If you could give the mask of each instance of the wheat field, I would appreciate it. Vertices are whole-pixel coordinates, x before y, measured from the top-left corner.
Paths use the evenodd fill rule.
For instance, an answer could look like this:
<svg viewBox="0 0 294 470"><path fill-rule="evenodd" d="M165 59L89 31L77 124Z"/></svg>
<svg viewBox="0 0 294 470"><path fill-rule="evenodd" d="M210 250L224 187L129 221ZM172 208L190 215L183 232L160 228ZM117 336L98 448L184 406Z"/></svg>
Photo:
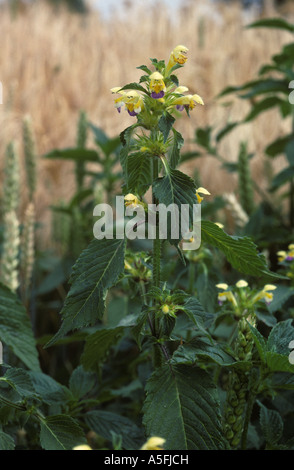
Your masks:
<svg viewBox="0 0 294 470"><path fill-rule="evenodd" d="M146 10L141 2L128 2L125 16L114 15L106 22L96 10L85 16L73 15L64 10L58 13L40 1L13 17L8 7L2 7L0 15L1 45L0 64L0 80L3 85L3 103L0 107L0 168L2 172L6 145L14 139L22 159L21 131L23 116L30 115L34 128L39 158L38 162L37 215L39 221L43 222L43 233L50 231L50 205L61 199L68 200L74 190L73 168L70 163L53 162L42 159L42 155L54 148L74 146L76 138L76 125L81 108L86 111L90 120L105 131L110 136L115 136L134 121L126 113L118 114L114 108L110 88L135 81L139 78L140 72L136 67L148 62L149 58L168 59L171 50L178 44L185 44L189 49L189 58L185 67L178 74L181 84L202 96L206 106L195 109L190 118L184 117L177 124L185 139L187 150L195 147L190 142L197 127L212 126L220 128L229 120L237 120L244 116L249 107L246 102L235 100L229 107L215 97L225 86L241 84L255 77L261 65L269 61L272 54L277 53L281 47L292 39L290 33L276 30L246 29L246 24L256 18L251 15L244 16L237 5L211 7L207 0L185 2L177 15L172 15L158 1L157 6ZM269 111L257 119L253 125L247 125L235 130L221 144L221 154L229 161L234 161L237 157L240 140L248 140L248 150L256 154L252 164L254 176L261 185L265 184L263 148L267 143L285 132L290 125L288 121L281 121L277 111ZM210 157L205 157L189 165L188 171L192 174L195 166L199 171L202 185L209 189L212 195L234 190L236 183L235 178L220 168L220 164ZM286 15L268 8L264 15L269 16ZM26 191L23 187L22 207L26 205ZM286 19L293 20L293 13L289 12ZM283 165L283 161L277 160L274 165Z"/></svg>

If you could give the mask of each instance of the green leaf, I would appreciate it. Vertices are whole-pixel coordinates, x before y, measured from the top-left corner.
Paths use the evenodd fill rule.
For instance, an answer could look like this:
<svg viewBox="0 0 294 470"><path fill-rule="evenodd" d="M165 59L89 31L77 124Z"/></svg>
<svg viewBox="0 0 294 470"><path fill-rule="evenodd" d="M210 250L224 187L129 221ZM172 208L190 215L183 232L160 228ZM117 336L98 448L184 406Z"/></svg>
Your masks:
<svg viewBox="0 0 294 470"><path fill-rule="evenodd" d="M265 19L259 20L247 26L247 28L256 28L260 27L273 28L281 29L289 31L293 33L294 31L294 25L286 21L285 19L281 18L267 18Z"/></svg>
<svg viewBox="0 0 294 470"><path fill-rule="evenodd" d="M280 354L275 352L270 351L266 351L266 364L268 368L271 372L285 372L294 373L294 365L291 365L289 361L288 356ZM289 349L288 354L290 351Z"/></svg>
<svg viewBox="0 0 294 470"><path fill-rule="evenodd" d="M158 126L163 135L164 139L164 141L165 143L167 139L170 131L175 121L175 118L170 114L166 111L162 115L158 123Z"/></svg>
<svg viewBox="0 0 294 470"><path fill-rule="evenodd" d="M146 89L137 83L133 82L133 83L128 84L124 86L120 89L120 91L125 90L133 90L140 91L148 95L150 95L149 94Z"/></svg>
<svg viewBox="0 0 294 470"><path fill-rule="evenodd" d="M67 388L56 381L48 375L41 372L36 372L30 371L29 374L31 380L35 391L38 395L42 397L43 402L49 405L53 405L60 404L65 402L69 396L69 392Z"/></svg>
<svg viewBox="0 0 294 470"><path fill-rule="evenodd" d="M219 97L222 97L232 93L241 92L248 90L250 90L245 93L239 95L240 98L245 99L251 98L258 95L266 93L277 92L281 92L287 95L289 94L288 83L286 80L277 80L269 78L267 79L261 79L255 80L248 82L243 85L239 86L230 86L225 88L219 95Z"/></svg>
<svg viewBox="0 0 294 470"><path fill-rule="evenodd" d="M193 205L198 203L196 196L196 189L194 181L187 175L177 170L166 167L166 175L155 180L153 184L153 192L159 203L163 204L167 207L171 204L173 204L172 209L169 214L171 220L179 221L178 227L179 231L179 238L171 238L170 228L170 224L168 223L169 230L167 235L171 244L176 244L180 241L182 236L181 231L181 216L180 218L182 204L189 205L190 222L192 223L193 219ZM179 209L178 214L175 209L177 205Z"/></svg>
<svg viewBox="0 0 294 470"><path fill-rule="evenodd" d="M136 194L139 196L143 196L150 186L152 181L152 157L145 153L136 152L128 155L126 162L126 172L127 176L126 183L128 192Z"/></svg>
<svg viewBox="0 0 294 470"><path fill-rule="evenodd" d="M15 368L11 368L6 371L4 376L0 378L0 387L2 383L7 383L11 387L23 398L31 396L36 394L32 381L28 372L22 369Z"/></svg>
<svg viewBox="0 0 294 470"><path fill-rule="evenodd" d="M144 417L143 421L146 427L147 437L158 436L166 439L165 450L220 450L226 448L220 423L220 406L216 387L207 373L201 369L184 365L170 366L166 365L154 371L146 386L147 397L143 407Z"/></svg>
<svg viewBox="0 0 294 470"><path fill-rule="evenodd" d="M95 374L90 373L84 370L82 366L78 366L71 375L69 382L69 388L72 393L73 397L78 400L81 399L90 392L93 388L96 382L96 378Z"/></svg>
<svg viewBox="0 0 294 470"><path fill-rule="evenodd" d="M70 280L71 288L65 300L61 314L63 321L60 329L51 341L46 346L50 346L71 330L78 329L95 324L97 320L102 318L105 307L105 297L108 289L112 287L117 281L124 268L124 261L125 239L105 239L99 240L95 239L89 245L81 254L73 268Z"/></svg>
<svg viewBox="0 0 294 470"><path fill-rule="evenodd" d="M0 429L0 451L10 450L14 450L15 446L15 444L14 440L11 436L4 432Z"/></svg>
<svg viewBox="0 0 294 470"><path fill-rule="evenodd" d="M290 351L288 347L289 343L294 339L294 328L292 325L292 319L282 321L278 322L272 329L268 337L267 346L267 350L271 351L286 355L288 357Z"/></svg>
<svg viewBox="0 0 294 470"><path fill-rule="evenodd" d="M291 134L284 137L276 139L276 140L266 147L265 151L267 155L271 156L269 157L274 157L280 154L285 153L285 150L287 145L290 141L292 137L292 135Z"/></svg>
<svg viewBox="0 0 294 470"><path fill-rule="evenodd" d="M72 450L76 446L84 444L87 444L83 431L76 420L66 415L52 415L41 420L40 443L44 450Z"/></svg>
<svg viewBox="0 0 294 470"><path fill-rule="evenodd" d="M271 191L275 191L282 186L287 183L291 181L294 177L294 166L287 166L289 167L285 168L280 172L272 179L270 188L268 189Z"/></svg>
<svg viewBox="0 0 294 470"><path fill-rule="evenodd" d="M247 237L237 237L228 235L214 223L210 221L202 221L201 226L201 233L202 241L211 244L222 251L232 266L234 268L242 273L254 276L261 276L275 279L279 279L281 276L268 270L268 268L264 256L258 253L257 248L253 241Z"/></svg>
<svg viewBox="0 0 294 470"><path fill-rule="evenodd" d="M228 124L220 131L218 133L216 136L216 141L219 142L230 132L237 126L241 123L238 122L232 122Z"/></svg>
<svg viewBox="0 0 294 470"><path fill-rule="evenodd" d="M286 143L285 151L287 159L290 165L294 167L294 138L293 136L287 144Z"/></svg>
<svg viewBox="0 0 294 470"><path fill-rule="evenodd" d="M263 405L259 402L260 410L260 424L266 443L272 446L278 443L281 438L283 434L283 429L284 427L282 418L278 412L274 410L268 409Z"/></svg>
<svg viewBox="0 0 294 470"><path fill-rule="evenodd" d="M268 97L258 102L253 105L251 110L246 117L245 116L244 122L248 122L254 119L261 113L275 106L280 106L283 102L284 104L284 100L283 100L277 96L271 96L273 97Z"/></svg>
<svg viewBox="0 0 294 470"><path fill-rule="evenodd" d="M208 332L205 327L206 324L208 320L209 316L204 310L202 306L198 300L194 297L187 296L187 298L183 306L183 310L190 319L204 335L210 337L210 336Z"/></svg>
<svg viewBox="0 0 294 470"><path fill-rule="evenodd" d="M256 347L261 360L266 363L266 359L267 347L265 338L261 335L259 331L249 323L247 323L251 331L254 341Z"/></svg>
<svg viewBox="0 0 294 470"><path fill-rule="evenodd" d="M268 307L269 311L272 313L274 313L281 309L288 299L294 296L294 288L289 286L281 285L280 284L274 292L274 296L272 301Z"/></svg>
<svg viewBox="0 0 294 470"><path fill-rule="evenodd" d="M184 143L184 140L181 134L173 128L172 129L174 136L173 146L169 161L171 168L176 168L180 160L180 151Z"/></svg>
<svg viewBox="0 0 294 470"><path fill-rule="evenodd" d="M101 410L95 410L85 413L85 419L86 423L91 430L108 440L112 441L112 433L122 436L122 444L124 449L129 450L137 450L142 446L144 438L143 435L142 430L129 419L112 412Z"/></svg>
<svg viewBox="0 0 294 470"><path fill-rule="evenodd" d="M230 366L237 363L236 362L235 358L229 354L224 350L220 344L215 345L205 338L200 338L196 337L189 342L183 345L179 346L177 350L173 353L172 362L175 363L196 364L202 361L206 364L209 362L215 363L223 367Z"/></svg>
<svg viewBox="0 0 294 470"><path fill-rule="evenodd" d="M96 151L94 150L83 148L68 148L63 150L55 149L48 153L44 155L44 158L49 159L53 159L72 160L76 162L99 162L99 157Z"/></svg>
<svg viewBox="0 0 294 470"><path fill-rule="evenodd" d="M84 351L81 358L81 362L86 370L96 370L98 365L102 365L111 347L111 346L115 345L122 336L124 331L124 327L118 327L114 328L102 329L97 331L91 335L87 337Z"/></svg>
<svg viewBox="0 0 294 470"><path fill-rule="evenodd" d="M31 370L40 370L38 354L35 344L35 339L33 335L31 324L27 313L23 305L17 296L1 283L0 286L0 340Z"/></svg>

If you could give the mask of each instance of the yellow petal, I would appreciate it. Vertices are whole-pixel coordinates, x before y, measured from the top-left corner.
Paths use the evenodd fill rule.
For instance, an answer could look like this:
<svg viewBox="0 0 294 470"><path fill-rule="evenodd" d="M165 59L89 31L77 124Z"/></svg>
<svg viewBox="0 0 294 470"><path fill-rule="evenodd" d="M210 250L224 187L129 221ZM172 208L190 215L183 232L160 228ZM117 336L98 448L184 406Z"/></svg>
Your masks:
<svg viewBox="0 0 294 470"><path fill-rule="evenodd" d="M204 105L203 99L198 95L196 94L195 93L192 97L193 100L197 102L196 103L203 105Z"/></svg>
<svg viewBox="0 0 294 470"><path fill-rule="evenodd" d="M236 284L237 287L240 288L247 287L248 285L248 283L244 280L239 280Z"/></svg>
<svg viewBox="0 0 294 470"><path fill-rule="evenodd" d="M228 285L224 283L220 283L216 285L217 288L225 290L228 289Z"/></svg>
<svg viewBox="0 0 294 470"><path fill-rule="evenodd" d="M177 87L174 91L174 93L178 93L181 94L189 90L186 86L181 86Z"/></svg>
<svg viewBox="0 0 294 470"><path fill-rule="evenodd" d="M92 450L92 448L90 446L86 445L80 445L75 447L74 446L73 450Z"/></svg>
<svg viewBox="0 0 294 470"><path fill-rule="evenodd" d="M206 189L202 187L200 187L195 191L198 193L206 195L210 195L210 192Z"/></svg>
<svg viewBox="0 0 294 470"><path fill-rule="evenodd" d="M164 78L162 74L161 74L157 71L156 71L150 75L150 79L153 80L163 80Z"/></svg>
<svg viewBox="0 0 294 470"><path fill-rule="evenodd" d="M266 286L265 284L263 291L265 292L269 291L274 290L278 287L277 286L269 284L267 284Z"/></svg>
<svg viewBox="0 0 294 470"><path fill-rule="evenodd" d="M160 437L158 437L154 436L154 437L149 438L145 444L141 447L141 450L162 450L162 447L161 447L165 442L166 440Z"/></svg>

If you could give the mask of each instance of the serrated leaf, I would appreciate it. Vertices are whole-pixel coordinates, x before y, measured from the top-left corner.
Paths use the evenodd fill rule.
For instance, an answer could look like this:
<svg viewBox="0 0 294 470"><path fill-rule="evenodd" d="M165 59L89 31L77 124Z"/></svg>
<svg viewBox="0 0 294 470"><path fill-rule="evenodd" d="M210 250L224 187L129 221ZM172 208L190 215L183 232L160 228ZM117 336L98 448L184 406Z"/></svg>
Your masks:
<svg viewBox="0 0 294 470"><path fill-rule="evenodd" d="M199 338L195 337L190 342L180 346L178 348L174 353L172 358L172 362L177 363L194 364L201 360L205 360L205 364L207 361L215 363L223 367L230 366L236 363L235 358L229 354L218 344L213 344L205 338Z"/></svg>
<svg viewBox="0 0 294 470"><path fill-rule="evenodd" d="M263 405L259 402L260 408L260 425L267 444L274 445L278 443L282 436L284 427L282 418L278 412L274 410L268 409Z"/></svg>
<svg viewBox="0 0 294 470"><path fill-rule="evenodd" d="M11 387L23 398L31 396L36 394L32 381L28 372L22 369L16 368L10 368L5 372L4 376L0 378L0 388L2 383L7 383Z"/></svg>
<svg viewBox="0 0 294 470"><path fill-rule="evenodd" d="M166 439L165 450L218 450L226 448L220 423L220 409L216 387L207 373L200 369L184 365L170 366L166 365L154 371L146 386L147 397L143 407L144 417L143 421L146 427L147 436L159 436Z"/></svg>
<svg viewBox="0 0 294 470"><path fill-rule="evenodd" d="M81 254L73 268L70 280L71 288L65 300L61 314L63 321L60 329L51 341L47 344L47 348L71 330L78 329L95 324L103 315L105 307L105 296L108 289L114 285L117 281L124 268L124 261L125 239L105 239L99 240L95 239L89 245Z"/></svg>
<svg viewBox="0 0 294 470"><path fill-rule="evenodd" d="M173 128L172 127L172 131L174 135L173 146L169 161L171 168L176 168L180 160L180 151L184 143L184 140L181 134Z"/></svg>
<svg viewBox="0 0 294 470"><path fill-rule="evenodd" d="M288 356L280 354L275 352L270 351L266 351L266 364L268 368L271 372L285 372L294 373L294 365L291 365L289 361Z"/></svg>
<svg viewBox="0 0 294 470"><path fill-rule="evenodd" d="M183 306L183 310L190 319L197 327L197 329L203 333L206 336L210 338L210 336L205 326L211 318L211 316L207 314L197 298L188 295Z"/></svg>
<svg viewBox="0 0 294 470"><path fill-rule="evenodd" d="M189 206L189 211L190 221L192 224L193 218L193 205L197 203L195 182L188 176L176 169L168 168L166 175L155 180L153 184L153 192L159 203L163 204L167 207L172 204L172 210L169 214L171 220L178 221L178 225L177 226L179 234L179 238L171 238L170 228L170 223L168 223L168 229L167 237L171 243L176 244L181 240L182 236L181 232L182 230L180 213L181 215L182 204L185 204ZM179 212L176 212L176 205L179 209ZM175 225L173 227L175 230Z"/></svg>
<svg viewBox="0 0 294 470"><path fill-rule="evenodd" d="M40 443L44 450L72 450L76 446L88 443L87 442L83 432L76 420L66 415L52 415L41 420Z"/></svg>
<svg viewBox="0 0 294 470"><path fill-rule="evenodd" d="M112 439L112 433L122 436L122 440L123 448L127 450L137 450L143 445L143 435L142 430L129 419L112 412L101 410L96 410L85 413L85 420L90 429L99 435L111 441Z"/></svg>
<svg viewBox="0 0 294 470"><path fill-rule="evenodd" d="M133 82L133 83L128 84L124 86L120 89L120 91L125 90L133 90L140 91L144 93L149 95L149 94L146 89L137 83Z"/></svg>
<svg viewBox="0 0 294 470"><path fill-rule="evenodd" d="M69 388L72 393L73 397L78 400L82 398L90 392L93 388L96 382L96 378L95 374L85 371L81 365L75 369L71 375L69 382Z"/></svg>
<svg viewBox="0 0 294 470"><path fill-rule="evenodd" d="M294 328L292 324L293 320L289 319L287 320L278 322L272 329L268 337L267 343L267 347L268 351L276 352L280 354L288 355L290 351L288 346L290 342L294 339Z"/></svg>
<svg viewBox="0 0 294 470"><path fill-rule="evenodd" d="M31 324L27 313L23 305L17 296L1 283L0 285L0 340L3 344L7 345L12 352L31 370L40 370L38 354L35 344L35 339L33 335Z"/></svg>
<svg viewBox="0 0 294 470"><path fill-rule="evenodd" d="M29 375L36 393L42 397L42 401L48 405L59 404L64 403L68 397L69 393L68 389L56 381L48 375L41 372L34 372L30 371Z"/></svg>
<svg viewBox="0 0 294 470"><path fill-rule="evenodd" d="M257 247L251 239L247 237L241 237L231 236L226 233L215 224L213 222L204 220L201 224L201 237L203 241L214 246L222 251L232 266L234 268L242 273L254 276L260 276L275 279L281 278L281 276L269 270L264 256L258 253Z"/></svg>
<svg viewBox="0 0 294 470"><path fill-rule="evenodd" d="M158 127L162 133L164 138L164 142L166 142L166 141L174 123L175 122L175 118L170 114L166 111L161 117L159 120L158 125Z"/></svg>
<svg viewBox="0 0 294 470"><path fill-rule="evenodd" d="M126 165L127 181L126 179L127 191L130 193L136 194L139 196L143 196L146 192L150 186L152 181L152 159L149 154L137 152L129 154L126 160Z"/></svg>
<svg viewBox="0 0 294 470"><path fill-rule="evenodd" d="M103 361L105 360L106 356L109 352L110 347L116 344L123 334L124 330L124 327L118 327L114 328L101 329L97 331L88 337L86 340L84 351L81 358L81 363L86 370L96 369L98 365L102 365Z"/></svg>

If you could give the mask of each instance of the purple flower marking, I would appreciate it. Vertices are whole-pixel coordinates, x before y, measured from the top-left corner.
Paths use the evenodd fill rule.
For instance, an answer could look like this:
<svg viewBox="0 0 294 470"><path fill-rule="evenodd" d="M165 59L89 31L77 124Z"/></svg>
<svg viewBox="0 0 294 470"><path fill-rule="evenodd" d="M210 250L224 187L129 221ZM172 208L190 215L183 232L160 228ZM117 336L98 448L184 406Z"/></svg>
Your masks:
<svg viewBox="0 0 294 470"><path fill-rule="evenodd" d="M292 261L294 258L291 256L287 256L286 259L286 261Z"/></svg>
<svg viewBox="0 0 294 470"><path fill-rule="evenodd" d="M132 116L137 116L137 113L134 111L132 111L128 110L129 115Z"/></svg>
<svg viewBox="0 0 294 470"><path fill-rule="evenodd" d="M163 97L165 93L163 90L158 93L153 92L151 93L151 97L155 99L159 99Z"/></svg>
<svg viewBox="0 0 294 470"><path fill-rule="evenodd" d="M179 111L183 111L184 109L184 105L176 105L176 109Z"/></svg>

